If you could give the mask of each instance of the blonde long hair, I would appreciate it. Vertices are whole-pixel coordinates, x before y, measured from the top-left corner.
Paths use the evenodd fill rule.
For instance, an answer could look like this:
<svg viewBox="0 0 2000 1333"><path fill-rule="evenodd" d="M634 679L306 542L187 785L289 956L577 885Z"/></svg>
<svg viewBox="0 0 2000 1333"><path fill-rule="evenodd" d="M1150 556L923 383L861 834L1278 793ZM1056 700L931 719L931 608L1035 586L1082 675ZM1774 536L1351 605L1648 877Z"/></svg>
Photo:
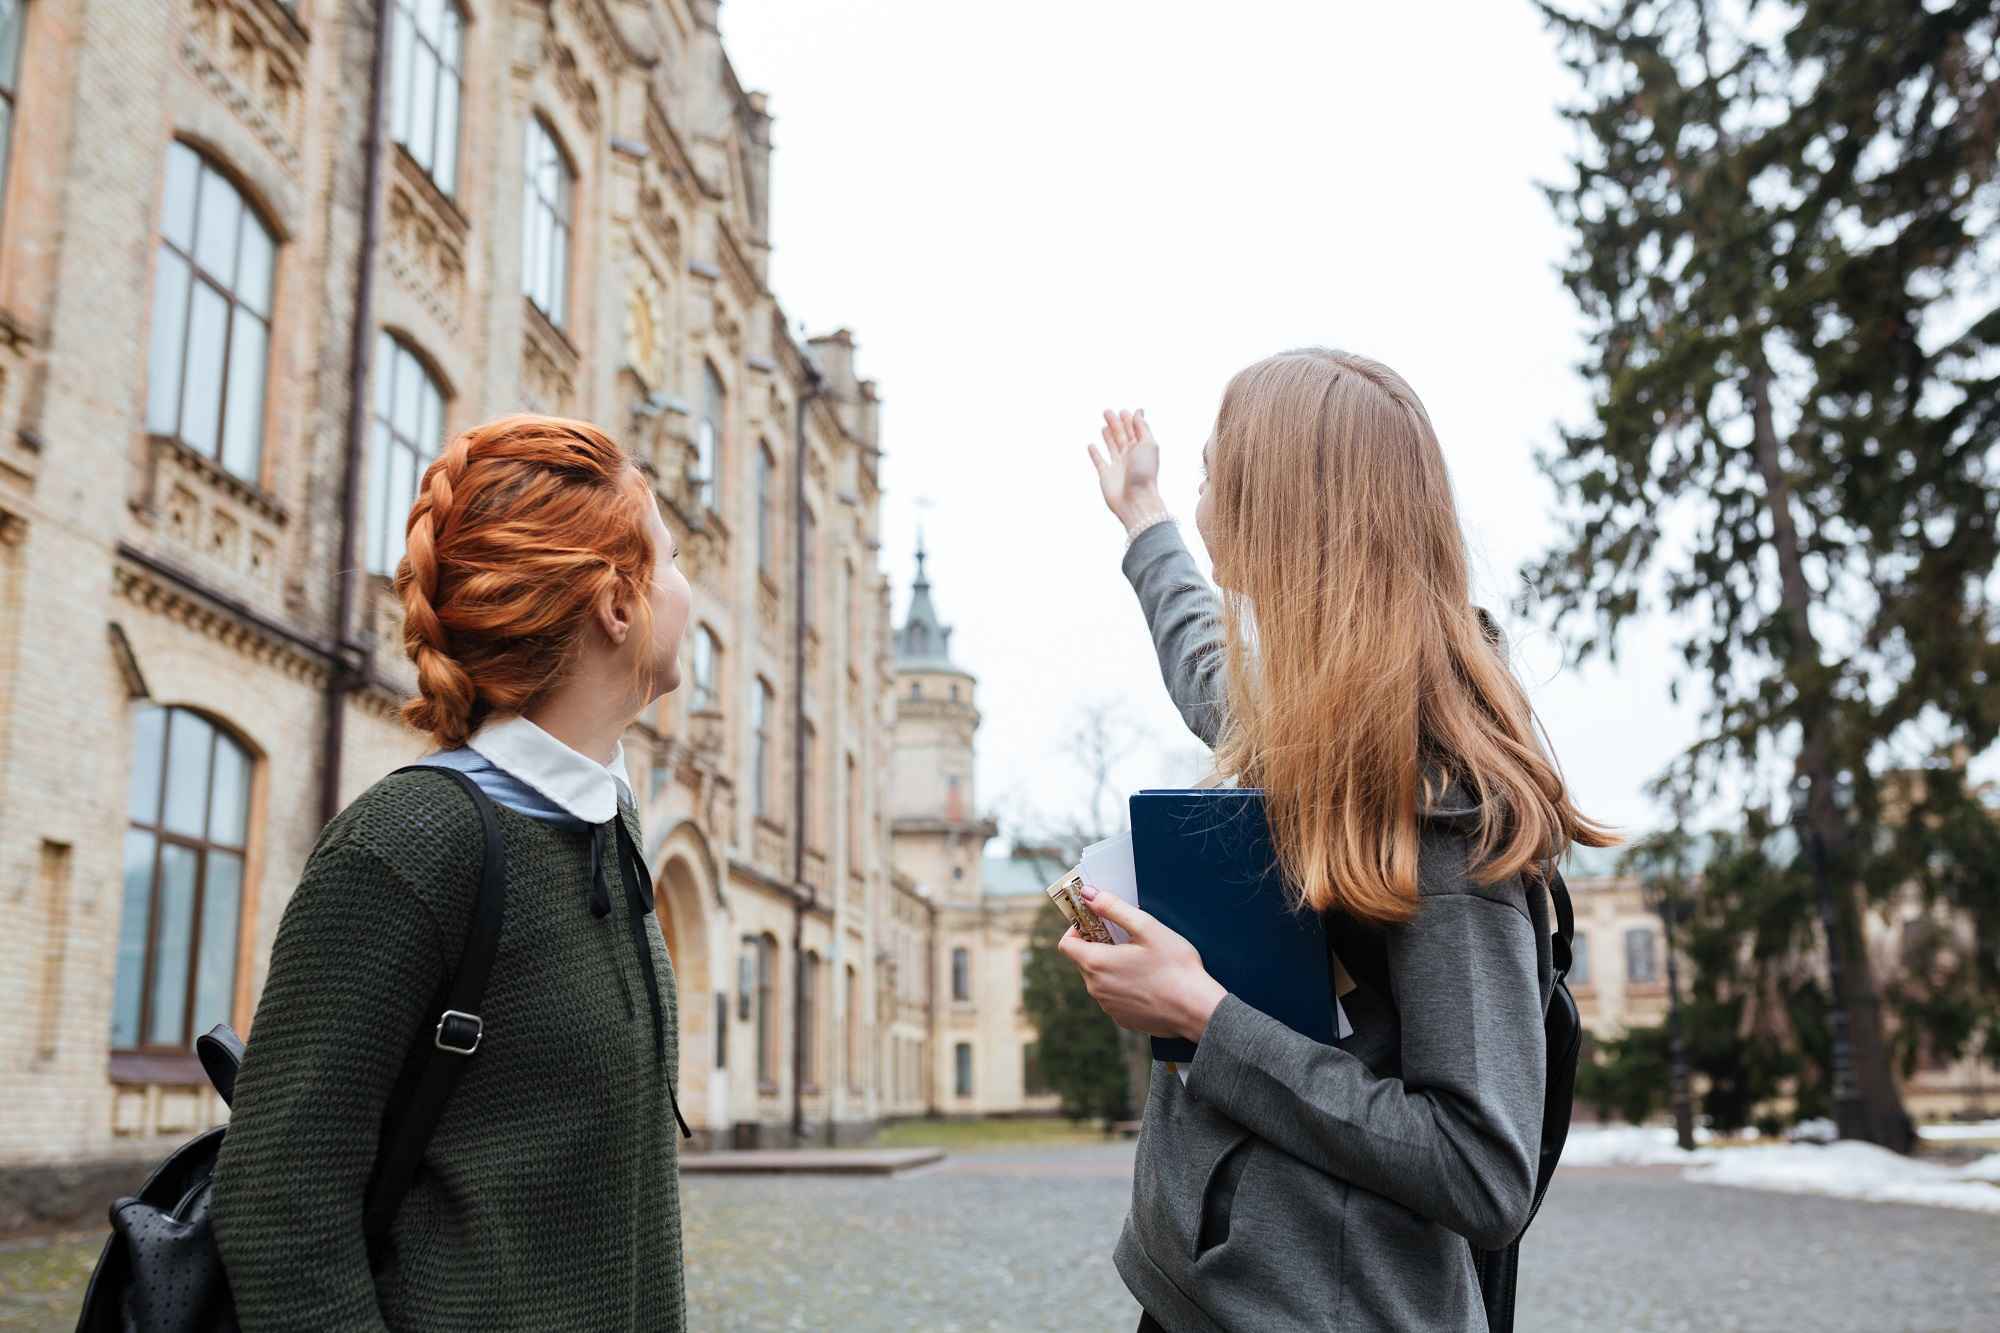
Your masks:
<svg viewBox="0 0 2000 1333"><path fill-rule="evenodd" d="M1211 550L1223 600L1227 663L1227 721L1217 748L1218 768L1262 789L1280 863L1306 906L1382 923L1407 919L1416 912L1422 819L1440 813L1448 789L1476 829L1466 869L1476 882L1492 883L1523 873L1538 880L1542 865L1574 842L1603 847L1619 840L1571 804L1556 764L1537 739L1532 707L1470 597L1468 559L1442 451L1424 408L1404 379L1380 362L1317 347L1281 353L1244 369L1229 383L1218 415L1209 466Z"/></svg>

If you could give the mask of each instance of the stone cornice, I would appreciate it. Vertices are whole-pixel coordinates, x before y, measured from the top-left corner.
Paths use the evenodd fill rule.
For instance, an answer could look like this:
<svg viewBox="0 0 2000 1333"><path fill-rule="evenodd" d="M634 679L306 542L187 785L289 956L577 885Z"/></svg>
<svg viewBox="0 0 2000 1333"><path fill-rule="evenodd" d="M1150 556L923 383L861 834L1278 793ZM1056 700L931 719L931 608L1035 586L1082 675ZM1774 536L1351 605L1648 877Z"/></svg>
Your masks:
<svg viewBox="0 0 2000 1333"><path fill-rule="evenodd" d="M114 595L138 607L159 614L229 648L248 659L278 669L289 677L323 687L336 658L331 646L310 635L268 619L153 556L121 543L113 569Z"/></svg>

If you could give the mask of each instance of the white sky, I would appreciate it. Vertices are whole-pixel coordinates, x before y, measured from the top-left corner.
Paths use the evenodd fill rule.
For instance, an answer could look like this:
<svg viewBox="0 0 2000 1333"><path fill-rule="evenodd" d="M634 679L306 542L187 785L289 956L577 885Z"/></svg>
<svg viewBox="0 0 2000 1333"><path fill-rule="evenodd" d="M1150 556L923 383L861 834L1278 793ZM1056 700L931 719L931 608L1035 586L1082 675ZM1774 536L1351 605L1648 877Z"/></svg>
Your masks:
<svg viewBox="0 0 2000 1333"><path fill-rule="evenodd" d="M1535 183L1560 176L1570 133L1554 110L1571 86L1527 3L1129 3L1032 0L978 7L927 0L728 0L721 11L726 45L746 87L768 91L775 124L772 285L794 322L855 330L862 373L879 380L884 400L885 566L905 607L916 524L923 517L936 599L959 661L980 676L979 800L1003 817L1060 813L1081 797L1082 780L1064 752L1065 728L1081 700L1124 696L1155 741L1120 773L1128 788L1181 780L1189 738L1165 697L1136 602L1118 569L1123 532L1103 508L1085 450L1104 406L1145 407L1165 450L1164 485L1191 545L1196 459L1226 379L1244 364L1291 345L1329 344L1374 356L1402 371L1425 401L1446 449L1485 604L1500 611L1524 561L1551 538L1554 496L1531 457L1585 401L1575 372L1580 323L1555 271L1565 243ZM1658 623L1628 631L1622 664L1563 671L1553 642L1510 622L1531 692L1584 811L1632 829L1657 820L1642 787L1695 732L1691 711L1668 704L1668 634Z"/></svg>

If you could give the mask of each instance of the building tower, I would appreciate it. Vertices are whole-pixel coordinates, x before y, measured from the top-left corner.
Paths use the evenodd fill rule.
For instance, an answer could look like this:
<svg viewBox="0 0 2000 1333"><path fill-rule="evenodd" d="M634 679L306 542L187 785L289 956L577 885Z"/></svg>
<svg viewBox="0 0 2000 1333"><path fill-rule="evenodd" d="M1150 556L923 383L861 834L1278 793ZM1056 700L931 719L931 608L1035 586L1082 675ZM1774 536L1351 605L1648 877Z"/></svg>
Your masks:
<svg viewBox="0 0 2000 1333"><path fill-rule="evenodd" d="M917 568L907 620L895 633L895 713L890 807L894 865L940 903L977 903L981 890L981 855L986 842L998 832L995 820L978 815L974 787L974 744L979 717L975 704L976 677L952 662L949 651L950 629L940 623L931 596L921 535L917 547Z"/></svg>

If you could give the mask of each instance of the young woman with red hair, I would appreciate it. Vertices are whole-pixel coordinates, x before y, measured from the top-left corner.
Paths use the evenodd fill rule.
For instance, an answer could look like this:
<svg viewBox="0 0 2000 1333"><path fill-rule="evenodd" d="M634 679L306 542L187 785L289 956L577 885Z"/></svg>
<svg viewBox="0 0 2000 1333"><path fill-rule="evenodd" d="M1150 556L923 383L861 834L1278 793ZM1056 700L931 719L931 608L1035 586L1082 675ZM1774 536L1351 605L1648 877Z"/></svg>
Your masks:
<svg viewBox="0 0 2000 1333"><path fill-rule="evenodd" d="M482 1005L482 1029L385 1238L371 1246L362 1222L386 1112L414 1037L458 961L479 888L483 822L457 781L405 771L376 782L324 829L280 923L216 1174L212 1224L245 1329L683 1329L685 1320L677 1170L676 1003L672 971L651 899L619 737L650 702L675 688L690 591L647 483L614 441L586 422L513 415L460 434L424 474L396 581L420 691L403 713L440 748L423 762L467 774L496 805L509 875L503 926Z"/></svg>

